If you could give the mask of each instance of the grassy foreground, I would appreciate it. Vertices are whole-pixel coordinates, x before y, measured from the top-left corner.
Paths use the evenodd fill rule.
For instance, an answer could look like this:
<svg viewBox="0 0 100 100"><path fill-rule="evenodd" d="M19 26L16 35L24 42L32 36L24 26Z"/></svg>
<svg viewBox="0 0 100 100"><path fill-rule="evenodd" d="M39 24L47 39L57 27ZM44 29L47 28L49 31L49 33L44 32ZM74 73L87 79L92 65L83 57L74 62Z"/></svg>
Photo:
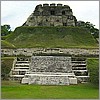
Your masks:
<svg viewBox="0 0 100 100"><path fill-rule="evenodd" d="M37 85L23 85L17 82L11 81L2 81L1 88L1 98L4 99L98 99L99 97L99 89L97 85L89 84L91 83L83 84L74 85L64 86L53 86ZM94 72L96 67L98 67L99 61L99 59L93 58L89 58L87 64L87 66L90 72L90 74ZM4 57L1 59L5 61L4 62L5 65L10 67L11 63L12 65L12 59L13 61L14 57ZM97 78L96 79L97 81Z"/></svg>
<svg viewBox="0 0 100 100"><path fill-rule="evenodd" d="M19 83L8 81L2 81L1 94L1 98L4 99L95 99L99 98L99 91L98 87L97 87L93 85L88 83L86 84L71 85L67 86L53 86L37 85L23 85Z"/></svg>

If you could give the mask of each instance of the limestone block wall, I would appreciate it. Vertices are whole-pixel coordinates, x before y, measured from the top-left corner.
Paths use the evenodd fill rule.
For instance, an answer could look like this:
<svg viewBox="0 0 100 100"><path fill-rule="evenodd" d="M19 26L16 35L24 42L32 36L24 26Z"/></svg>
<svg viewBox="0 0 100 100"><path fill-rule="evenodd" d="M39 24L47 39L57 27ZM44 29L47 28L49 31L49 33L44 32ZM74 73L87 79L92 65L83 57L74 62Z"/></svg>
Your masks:
<svg viewBox="0 0 100 100"><path fill-rule="evenodd" d="M26 22L26 25L31 26L75 26L75 20L73 19L69 20L69 18L68 20L66 16L65 18L61 16L40 16L36 17L38 16L34 16L33 16L31 21L30 19L32 18L29 17Z"/></svg>
<svg viewBox="0 0 100 100"><path fill-rule="evenodd" d="M52 73L54 72L48 73L49 72L41 73L33 73L31 72L27 74L26 73L23 79L22 80L22 84L27 84L25 83L30 84L34 84L49 85L66 85L73 84L77 84L77 79L74 73Z"/></svg>
<svg viewBox="0 0 100 100"><path fill-rule="evenodd" d="M18 49L1 49L1 55L19 55L32 56L33 54L37 54L42 53L47 54L51 53L52 54L57 54L55 53L59 54L57 53L61 54L62 53L63 54L74 55L78 56L76 55L83 55L83 56L87 55L90 56L88 55L98 56L99 54L99 49L98 48L92 49L81 49L73 48L75 49L68 48L70 49L62 48L51 48L53 49L47 48L22 48Z"/></svg>
<svg viewBox="0 0 100 100"><path fill-rule="evenodd" d="M36 84L49 85L69 85L69 80L67 76L44 76L40 75L42 76L38 76L30 77L29 79L29 83L27 84Z"/></svg>
<svg viewBox="0 0 100 100"><path fill-rule="evenodd" d="M42 4L44 5L38 5L36 6L34 11L27 19L27 21L22 25L25 26L75 26L77 21L76 17L74 16L73 15L72 9L67 5L57 4L58 5L54 4L49 4L51 5L47 4Z"/></svg>
<svg viewBox="0 0 100 100"><path fill-rule="evenodd" d="M32 72L63 72L61 73L71 72L72 71L71 62L71 57L66 57L52 56L32 56L30 67L29 71L30 70Z"/></svg>

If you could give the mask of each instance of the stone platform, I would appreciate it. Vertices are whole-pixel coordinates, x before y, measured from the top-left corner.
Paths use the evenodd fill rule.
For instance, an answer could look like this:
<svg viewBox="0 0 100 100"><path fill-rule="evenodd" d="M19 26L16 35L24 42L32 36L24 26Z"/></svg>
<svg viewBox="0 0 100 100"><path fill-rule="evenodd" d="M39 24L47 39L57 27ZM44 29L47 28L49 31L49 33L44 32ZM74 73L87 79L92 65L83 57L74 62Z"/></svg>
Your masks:
<svg viewBox="0 0 100 100"><path fill-rule="evenodd" d="M77 79L73 72L72 73L71 57L57 56L32 56L31 58L31 62L29 70L29 73L26 73L23 79L22 80L23 85L24 83L31 84L35 84L50 85L62 85L77 84Z"/></svg>
<svg viewBox="0 0 100 100"><path fill-rule="evenodd" d="M31 73L29 74L25 74L24 78L22 79L22 83L25 84L25 83L30 84L34 84L49 85L64 85L77 84L77 79L74 74L75 73Z"/></svg>
<svg viewBox="0 0 100 100"><path fill-rule="evenodd" d="M14 62L13 60L13 65L11 70L10 75L11 80L18 80L22 81L23 85L24 83L31 84L35 84L52 85L63 85L76 84L78 81L78 83L87 82L89 78L88 70L86 65L87 65L86 59L84 58L73 58L65 56L33 56L31 57L25 57L27 58L21 57L15 58Z"/></svg>

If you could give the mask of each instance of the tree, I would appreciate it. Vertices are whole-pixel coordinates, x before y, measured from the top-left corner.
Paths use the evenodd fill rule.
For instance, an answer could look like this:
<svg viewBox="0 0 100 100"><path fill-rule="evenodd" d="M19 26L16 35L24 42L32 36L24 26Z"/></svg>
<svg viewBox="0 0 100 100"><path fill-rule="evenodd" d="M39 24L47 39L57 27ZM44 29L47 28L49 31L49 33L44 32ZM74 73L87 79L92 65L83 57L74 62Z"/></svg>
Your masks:
<svg viewBox="0 0 100 100"><path fill-rule="evenodd" d="M77 21L77 26L81 27L85 27L85 22L83 21Z"/></svg>
<svg viewBox="0 0 100 100"><path fill-rule="evenodd" d="M91 33L94 37L95 38L99 38L99 30L93 26L96 26L91 23L87 21L87 22L82 21L78 21L77 24L77 26L87 28Z"/></svg>
<svg viewBox="0 0 100 100"><path fill-rule="evenodd" d="M93 34L94 38L99 38L99 30L96 28L94 28L94 30Z"/></svg>
<svg viewBox="0 0 100 100"><path fill-rule="evenodd" d="M10 25L4 25L2 26L1 27L1 36L5 36L11 33L11 29Z"/></svg>

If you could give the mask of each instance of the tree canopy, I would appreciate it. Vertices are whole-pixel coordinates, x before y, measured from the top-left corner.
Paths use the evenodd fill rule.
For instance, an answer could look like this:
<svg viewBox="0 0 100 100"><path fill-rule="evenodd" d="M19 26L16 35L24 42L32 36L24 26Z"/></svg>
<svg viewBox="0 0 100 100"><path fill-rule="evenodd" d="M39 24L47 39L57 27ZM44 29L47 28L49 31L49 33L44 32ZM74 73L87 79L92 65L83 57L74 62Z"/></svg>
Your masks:
<svg viewBox="0 0 100 100"><path fill-rule="evenodd" d="M1 36L5 36L11 33L11 29L10 25L2 25L1 28Z"/></svg>
<svg viewBox="0 0 100 100"><path fill-rule="evenodd" d="M87 28L91 33L94 37L95 38L99 38L99 30L93 26L96 26L89 22L79 21L78 21L77 24L77 26Z"/></svg>

